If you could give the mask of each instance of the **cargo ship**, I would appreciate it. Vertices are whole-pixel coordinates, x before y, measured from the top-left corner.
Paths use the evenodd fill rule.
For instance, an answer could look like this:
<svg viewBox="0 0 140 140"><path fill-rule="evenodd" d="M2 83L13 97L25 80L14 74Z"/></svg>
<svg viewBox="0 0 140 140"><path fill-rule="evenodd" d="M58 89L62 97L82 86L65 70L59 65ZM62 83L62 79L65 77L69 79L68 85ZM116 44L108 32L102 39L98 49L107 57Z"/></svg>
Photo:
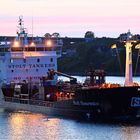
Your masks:
<svg viewBox="0 0 140 140"><path fill-rule="evenodd" d="M0 47L0 77L2 85L1 89L4 96L1 100L1 106L2 106L8 109L25 110L29 111L45 113L49 115L55 115L64 116L68 117L92 120L102 118L100 119L123 117L127 117L138 118L140 114L140 86L136 83L133 82L132 75L132 48L134 40L133 41L130 35L130 31L127 35L127 40L125 41L126 53L126 59L125 82L123 86L116 84L107 84L105 80L106 73L102 70L98 70L90 69L89 74L88 72L89 78L83 83L77 83L77 79L71 76L57 71L57 58L61 56L61 49L64 42L58 38L52 39L45 38L44 40L39 39L27 41L27 34L23 25L23 20L20 16L19 21L19 32L17 32L18 35L14 42L10 43L6 43ZM71 80L69 82L65 82L57 80L57 75L62 75L67 77Z"/></svg>

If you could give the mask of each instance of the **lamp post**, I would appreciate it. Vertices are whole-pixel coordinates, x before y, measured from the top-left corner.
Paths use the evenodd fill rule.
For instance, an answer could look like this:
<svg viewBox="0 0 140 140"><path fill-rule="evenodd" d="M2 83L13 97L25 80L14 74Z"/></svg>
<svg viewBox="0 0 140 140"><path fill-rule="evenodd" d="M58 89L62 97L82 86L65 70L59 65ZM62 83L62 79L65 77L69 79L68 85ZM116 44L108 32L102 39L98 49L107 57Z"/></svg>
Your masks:
<svg viewBox="0 0 140 140"><path fill-rule="evenodd" d="M126 43L125 44L126 52L126 57L125 72L125 79L124 86L133 86L133 79L132 76L133 78L132 65L132 49L133 43L137 42L131 38L133 37L132 34L131 35L130 31L128 31L126 36L126 40L122 42ZM110 48L117 48L116 44L115 44Z"/></svg>
<svg viewBox="0 0 140 140"><path fill-rule="evenodd" d="M127 86L132 86L133 85L132 72L132 44L131 40L127 40L129 41L126 41L125 45L126 49L126 59L125 74L125 81L124 85Z"/></svg>
<svg viewBox="0 0 140 140"><path fill-rule="evenodd" d="M132 76L133 78L132 65L132 47L134 42L136 42L136 41L132 39L132 33L131 35L130 31L128 31L126 41L123 42L125 42L126 54L126 59L125 74L125 81L124 85L127 86L133 86L133 79Z"/></svg>

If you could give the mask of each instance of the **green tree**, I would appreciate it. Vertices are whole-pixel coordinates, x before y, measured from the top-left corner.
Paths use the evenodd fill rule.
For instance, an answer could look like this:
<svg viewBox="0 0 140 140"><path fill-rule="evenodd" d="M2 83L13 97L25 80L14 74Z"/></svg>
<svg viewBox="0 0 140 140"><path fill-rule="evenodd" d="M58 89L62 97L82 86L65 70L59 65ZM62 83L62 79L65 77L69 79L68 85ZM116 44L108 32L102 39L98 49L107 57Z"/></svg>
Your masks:
<svg viewBox="0 0 140 140"><path fill-rule="evenodd" d="M87 38L93 39L94 37L94 32L90 31L88 31L86 32L84 37Z"/></svg>
<svg viewBox="0 0 140 140"><path fill-rule="evenodd" d="M45 38L51 38L51 34L49 33L47 33L43 36L45 36Z"/></svg>
<svg viewBox="0 0 140 140"><path fill-rule="evenodd" d="M56 32L52 34L52 37L57 38L61 37L60 36L60 34Z"/></svg>

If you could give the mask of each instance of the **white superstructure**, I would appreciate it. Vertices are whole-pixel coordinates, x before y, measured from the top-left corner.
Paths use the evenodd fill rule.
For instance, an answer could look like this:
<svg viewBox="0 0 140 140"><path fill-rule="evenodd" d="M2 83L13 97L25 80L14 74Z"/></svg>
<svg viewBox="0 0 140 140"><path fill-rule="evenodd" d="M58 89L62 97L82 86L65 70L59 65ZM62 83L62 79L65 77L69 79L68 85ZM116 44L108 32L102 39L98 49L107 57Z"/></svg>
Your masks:
<svg viewBox="0 0 140 140"><path fill-rule="evenodd" d="M52 69L57 70L57 58L61 56L61 48L63 44L62 40L58 38L52 39L47 39L37 38L33 40L33 38L28 39L28 34L27 34L25 29L23 26L23 21L21 16L19 19L19 30L17 33L18 35L14 42L6 43L1 43L0 48L0 82L4 82L4 81L8 82L13 81L17 82L22 80L31 81L39 81L40 77L47 75L48 69Z"/></svg>
<svg viewBox="0 0 140 140"><path fill-rule="evenodd" d="M133 86L133 79L132 76L133 78L132 65L132 49L133 43L136 41L132 39L132 33L131 35L130 31L128 31L127 36L127 40L125 41L126 53L126 61L125 76L125 81L124 85L127 86Z"/></svg>

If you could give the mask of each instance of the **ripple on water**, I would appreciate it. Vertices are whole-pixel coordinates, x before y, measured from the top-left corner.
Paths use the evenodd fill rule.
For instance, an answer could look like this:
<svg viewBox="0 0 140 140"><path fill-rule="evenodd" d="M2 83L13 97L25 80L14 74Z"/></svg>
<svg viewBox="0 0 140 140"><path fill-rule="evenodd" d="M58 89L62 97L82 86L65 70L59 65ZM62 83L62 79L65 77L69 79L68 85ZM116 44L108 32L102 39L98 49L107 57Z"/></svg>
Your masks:
<svg viewBox="0 0 140 140"><path fill-rule="evenodd" d="M128 124L120 124L94 123L78 122L74 120L70 120L61 118L49 117L45 115L32 113L23 111L17 112L11 112L0 109L0 139L11 140L63 140L132 140L136 140L140 139L140 123L136 125Z"/></svg>

